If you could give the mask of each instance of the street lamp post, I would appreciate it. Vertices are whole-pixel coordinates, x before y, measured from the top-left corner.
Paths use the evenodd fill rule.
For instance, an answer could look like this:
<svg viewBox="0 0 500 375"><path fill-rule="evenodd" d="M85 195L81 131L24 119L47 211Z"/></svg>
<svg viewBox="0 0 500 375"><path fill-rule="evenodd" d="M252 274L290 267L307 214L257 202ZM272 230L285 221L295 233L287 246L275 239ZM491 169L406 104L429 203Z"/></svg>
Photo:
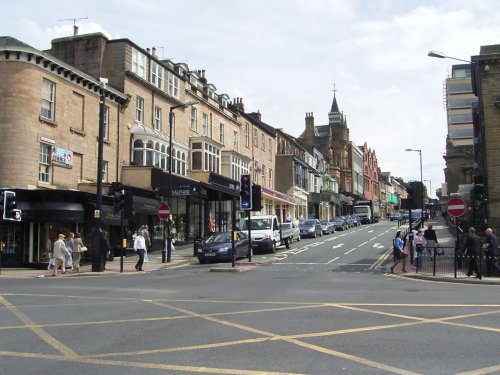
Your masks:
<svg viewBox="0 0 500 375"><path fill-rule="evenodd" d="M168 166L168 188L167 201L172 211L172 168L173 150L172 152L173 144L173 127L175 115L174 114L174 110L198 104L198 101L190 101L190 102L170 107L169 116L169 150L168 157L169 155ZM166 262L171 263L172 246L171 225L171 221L170 217L167 221L167 241L166 258ZM165 263L165 250L162 253L162 263ZM165 243L165 230L164 233L164 239L163 243Z"/></svg>
<svg viewBox="0 0 500 375"><path fill-rule="evenodd" d="M98 154L97 167L96 200L96 207L94 213L95 220L94 229L92 259L92 272L102 272L104 263L102 247L102 221L101 217L102 203L103 171L103 150L104 138L105 96L106 83L108 83L108 79L104 78L99 78L100 86L99 116L98 139Z"/></svg>
<svg viewBox="0 0 500 375"><path fill-rule="evenodd" d="M420 173L421 193L421 207L422 211L421 218L422 227L423 227L425 219L424 214L424 199L423 182L422 163L422 150L420 149L411 149L407 148L409 149L405 149L405 151L410 152L417 152L419 153L420 163Z"/></svg>

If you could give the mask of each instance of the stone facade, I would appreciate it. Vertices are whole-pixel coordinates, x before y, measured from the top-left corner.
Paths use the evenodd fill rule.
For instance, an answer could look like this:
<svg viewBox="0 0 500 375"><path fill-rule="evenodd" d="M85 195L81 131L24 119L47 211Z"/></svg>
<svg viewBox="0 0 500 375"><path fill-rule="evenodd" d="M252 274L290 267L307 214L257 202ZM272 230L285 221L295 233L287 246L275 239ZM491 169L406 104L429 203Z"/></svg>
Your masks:
<svg viewBox="0 0 500 375"><path fill-rule="evenodd" d="M56 59L40 59L38 65L36 56L29 57L32 52L21 53L15 60L0 58L0 94L4 99L0 103L0 124L2 124L2 136L0 140L0 151L3 162L0 168L0 176L3 186L13 188L78 189L79 184L88 181L95 181L97 172L97 145L99 114L99 89L98 82L86 83L82 80L78 83L79 77L84 74L77 71L68 72L69 68ZM73 152L73 165L69 168L54 166L50 167L49 179L45 182L39 181L40 143L50 146L55 146ZM119 103L110 99L107 103L109 110L109 136L104 148L104 160L108 162L107 180L116 181L116 168L111 167L117 163L117 142L119 111ZM41 115L42 95L44 80L52 86L55 92L51 119ZM73 76L73 80L67 78L69 74Z"/></svg>
<svg viewBox="0 0 500 375"><path fill-rule="evenodd" d="M500 81L498 77L500 74L500 45L494 45L490 46L482 46L480 50L480 55L472 56L472 61L475 63L479 80L479 85L475 84L475 89L479 88L482 131L477 132L481 138L478 146L480 154L475 156L480 158L479 165L486 187L485 201L480 202L487 212L489 219L488 225L496 230L500 230L500 145L499 141L500 137L500 127L498 126L500 119Z"/></svg>

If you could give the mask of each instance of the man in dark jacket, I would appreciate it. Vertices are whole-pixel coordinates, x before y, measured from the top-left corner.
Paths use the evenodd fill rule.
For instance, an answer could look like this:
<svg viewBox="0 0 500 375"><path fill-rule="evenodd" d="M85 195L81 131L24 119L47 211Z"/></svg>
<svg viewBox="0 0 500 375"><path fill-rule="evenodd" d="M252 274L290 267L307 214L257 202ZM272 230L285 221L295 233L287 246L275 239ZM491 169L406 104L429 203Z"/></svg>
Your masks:
<svg viewBox="0 0 500 375"><path fill-rule="evenodd" d="M486 236L486 241L487 247L486 251L487 261L487 276L494 276L496 272L495 268L499 269L498 265L495 264L495 258L498 257L498 243L496 235L493 232L491 228L487 228L485 232Z"/></svg>
<svg viewBox="0 0 500 375"><path fill-rule="evenodd" d="M476 274L476 278L481 279L480 269L478 265L478 260L480 263L481 251L481 242L480 238L476 233L475 228L471 227L469 229L469 234L466 240L465 245L465 253L468 258L469 256L469 265L467 275L469 278L474 271Z"/></svg>

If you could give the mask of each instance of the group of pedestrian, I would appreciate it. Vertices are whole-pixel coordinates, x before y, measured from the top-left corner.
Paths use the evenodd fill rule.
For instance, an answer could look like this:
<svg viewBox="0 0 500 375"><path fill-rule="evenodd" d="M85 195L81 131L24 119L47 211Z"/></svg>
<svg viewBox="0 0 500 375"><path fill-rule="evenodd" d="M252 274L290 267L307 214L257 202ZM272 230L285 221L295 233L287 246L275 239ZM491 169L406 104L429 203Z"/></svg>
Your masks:
<svg viewBox="0 0 500 375"><path fill-rule="evenodd" d="M69 232L67 237L62 233L58 235L58 239L54 242L52 250L52 259L51 263L52 271L52 276L56 276L59 269L61 269L61 274L65 274L67 269L73 271L80 272L80 265L82 253L87 250L82 241L80 233Z"/></svg>
<svg viewBox="0 0 500 375"><path fill-rule="evenodd" d="M418 270L422 268L423 258L423 252L426 248L432 258L436 253L438 245L437 236L432 224L429 224L425 232L422 227L417 231L413 232L413 246L415 253L415 268ZM391 273L393 273L396 265L402 262L402 272L406 273L406 260L409 255L409 243L406 237L403 237L403 231L398 230L395 237L393 245L393 255L394 263L391 267Z"/></svg>
<svg viewBox="0 0 500 375"><path fill-rule="evenodd" d="M463 253L469 260L468 269L466 275L470 278L475 272L475 277L482 280L481 265L481 261L483 258L482 246L480 237L478 236L474 227L469 227L468 234L464 246ZM485 231L486 239L484 244L485 246L484 253L486 256L487 261L486 266L486 276L493 276L494 270L496 265L495 262L495 258L499 256L497 236L496 236L491 228L487 228Z"/></svg>
<svg viewBox="0 0 500 375"><path fill-rule="evenodd" d="M486 239L484 243L484 249L482 249L481 238L478 236L474 227L470 227L468 231L468 235L461 253L469 259L468 267L466 275L470 278L474 273L476 278L482 279L481 268L481 261L483 258L483 253L486 257L486 276L493 276L496 268L500 272L500 265L494 261L499 258L500 253L498 249L498 241L496 236L490 227L485 230ZM421 228L414 233L413 243L415 252L415 267L418 271L422 268L423 260L423 253L427 248L431 261L434 256L444 254L439 249L438 239L431 223L425 231ZM409 244L406 237L401 230L398 230L393 243L393 255L394 263L391 267L392 274L396 265L402 262L402 272L406 273L406 260L409 254Z"/></svg>

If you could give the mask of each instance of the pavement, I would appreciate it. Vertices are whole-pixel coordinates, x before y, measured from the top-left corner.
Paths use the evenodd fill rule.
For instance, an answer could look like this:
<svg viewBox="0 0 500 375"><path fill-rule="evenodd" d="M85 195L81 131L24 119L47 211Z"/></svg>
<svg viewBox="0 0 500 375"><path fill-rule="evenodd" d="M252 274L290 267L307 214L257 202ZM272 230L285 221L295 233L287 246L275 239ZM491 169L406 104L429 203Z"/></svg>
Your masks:
<svg viewBox="0 0 500 375"><path fill-rule="evenodd" d="M500 285L500 277L484 277L480 280L474 277L468 277L464 274L457 274L456 279L454 273L441 273L434 275L431 273L416 272L415 268L407 259L406 270L406 274L402 270L402 263L398 264L394 269L394 274L401 277L435 281L469 284L492 285ZM456 235L451 232L449 227L443 219L435 220L426 221L424 225L426 229L428 224L432 224L434 231L435 229L439 245L445 248L454 248L456 239ZM382 266L388 273L391 273L392 259L392 252L389 258L389 261ZM403 224L401 227L402 230L408 228L408 224Z"/></svg>
<svg viewBox="0 0 500 375"><path fill-rule="evenodd" d="M148 254L149 261L143 265L143 271L136 271L135 267L138 257L132 252L127 252L127 256L123 258L123 272L120 272L121 266L120 257L114 257L113 261L107 261L105 272L92 272L91 263L84 263L81 267L79 272L68 270L64 275L59 272L55 278L76 277L96 277L133 275L150 272L161 269L180 267L191 264L198 264L198 260L194 255L194 244L183 246L177 246L171 257L171 262L163 263L161 251ZM469 278L465 275L457 275L456 279L453 273L435 275L417 272L411 264L406 265L407 274L402 272L402 265L398 264L394 270L394 275L401 277L437 281L460 283L488 285L500 285L500 277L484 277L480 280L475 278ZM263 261L255 257L253 263L245 259L237 262L233 268L231 263L216 263L210 268L210 272L241 272L250 270L256 267L275 262L273 257L266 257ZM52 277L52 270L45 270L26 268L1 268L0 273L0 278L39 278ZM426 224L433 224L440 245L446 248L455 246L455 238L446 223L440 220L436 221L430 220ZM381 267L388 273L391 273L390 268L392 263L392 253ZM403 225L400 229L406 229L407 225Z"/></svg>
<svg viewBox="0 0 500 375"><path fill-rule="evenodd" d="M148 262L144 263L142 272L135 270L135 265L139 257L132 251L127 251L127 256L123 258L123 271L121 272L121 262L120 257L114 257L113 261L107 260L104 272L92 272L91 262L85 261L78 272L67 270L66 274L62 274L59 269L56 278L77 277L97 277L140 274L162 269L179 267L191 264L199 264L198 259L194 255L194 244L183 246L175 246L175 251L171 257L171 262L167 262L163 263L161 252L156 251L148 254ZM43 278L48 277L53 279L52 270L43 269L21 268L2 268L0 271L0 279L5 278ZM248 262L248 260L237 261L234 268L231 262L214 264L210 269L211 272L240 272L249 270L258 266L268 264L273 262L274 258L263 261Z"/></svg>

